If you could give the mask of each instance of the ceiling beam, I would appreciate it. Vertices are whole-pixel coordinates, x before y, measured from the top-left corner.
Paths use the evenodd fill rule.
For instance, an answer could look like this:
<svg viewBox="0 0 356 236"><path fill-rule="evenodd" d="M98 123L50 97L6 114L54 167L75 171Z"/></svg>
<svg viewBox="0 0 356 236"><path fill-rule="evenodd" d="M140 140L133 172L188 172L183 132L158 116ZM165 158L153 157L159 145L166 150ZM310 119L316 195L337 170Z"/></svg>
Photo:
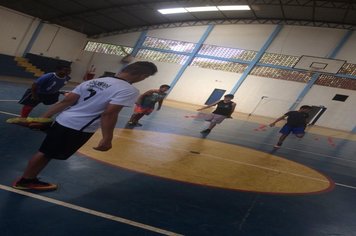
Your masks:
<svg viewBox="0 0 356 236"><path fill-rule="evenodd" d="M326 22L314 21L289 20L280 19L218 19L214 20L209 20L193 21L179 22L167 23L152 25L141 26L132 28L128 28L115 31L108 33L101 34L91 35L91 37L96 38L113 35L132 32L137 32L145 30L158 29L170 28L190 26L197 26L213 24L280 24L287 25L308 26L343 29L356 30L356 25L343 24Z"/></svg>
<svg viewBox="0 0 356 236"><path fill-rule="evenodd" d="M348 7L345 12L343 17L342 22L345 23L347 17L349 12L352 8L353 4L352 6L352 0L349 0L348 3L349 4Z"/></svg>
<svg viewBox="0 0 356 236"><path fill-rule="evenodd" d="M117 4L111 3L113 4L107 7L103 7L92 9L85 10L83 11L79 11L71 13L64 14L56 17L55 18L71 17L73 16L85 14L95 12L111 9L119 9L121 10L122 8L129 7L142 6L142 3L141 2L137 3L131 3ZM162 1L158 1L152 2L153 4L158 5L164 3L172 3L172 1L170 0L164 0ZM177 0L174 2L181 2L183 3L188 2L192 2L188 0ZM48 20L50 20L49 18Z"/></svg>
<svg viewBox="0 0 356 236"><path fill-rule="evenodd" d="M286 19L284 8L281 0L279 0L280 7L283 19Z"/></svg>

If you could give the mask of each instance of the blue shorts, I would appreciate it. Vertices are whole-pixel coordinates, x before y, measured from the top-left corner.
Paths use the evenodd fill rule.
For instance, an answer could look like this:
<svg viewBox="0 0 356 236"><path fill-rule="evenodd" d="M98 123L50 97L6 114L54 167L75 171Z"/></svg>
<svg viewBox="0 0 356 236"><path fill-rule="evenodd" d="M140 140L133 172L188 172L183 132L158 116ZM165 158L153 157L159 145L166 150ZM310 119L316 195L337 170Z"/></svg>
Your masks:
<svg viewBox="0 0 356 236"><path fill-rule="evenodd" d="M36 107L38 104L42 103L46 105L51 105L57 102L58 102L60 93L58 92L51 94L42 94L38 93L38 99L36 99L36 100L32 98L32 94L31 89L27 89L23 96L19 101L18 103L23 105L27 105L32 107Z"/></svg>
<svg viewBox="0 0 356 236"><path fill-rule="evenodd" d="M292 133L297 135L298 134L305 134L305 128L304 126L298 127L296 127L290 126L286 124L286 125L283 126L279 132L285 135L289 135L292 131Z"/></svg>

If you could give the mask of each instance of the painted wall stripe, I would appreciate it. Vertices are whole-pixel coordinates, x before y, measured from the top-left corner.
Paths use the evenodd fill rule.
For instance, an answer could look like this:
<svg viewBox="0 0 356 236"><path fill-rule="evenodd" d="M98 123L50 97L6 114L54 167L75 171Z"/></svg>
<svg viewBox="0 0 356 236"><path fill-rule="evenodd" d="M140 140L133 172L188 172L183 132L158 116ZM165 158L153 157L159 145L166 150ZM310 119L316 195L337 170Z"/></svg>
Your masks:
<svg viewBox="0 0 356 236"><path fill-rule="evenodd" d="M147 34L147 29L146 31L142 31L139 37L139 38L135 44L134 48L133 46L133 52L132 50L131 55L135 57L136 56L138 52L141 48L146 38Z"/></svg>
<svg viewBox="0 0 356 236"><path fill-rule="evenodd" d="M329 55L328 58L335 58L337 54L338 54L341 49L345 44L351 36L353 33L353 31L349 30L348 30L338 44Z"/></svg>
<svg viewBox="0 0 356 236"><path fill-rule="evenodd" d="M207 29L206 30L198 42L187 60L180 69L173 80L170 85L171 87L172 88L168 91L172 91L173 88L181 77L189 65L190 65L194 58L195 57L205 41L213 29L214 27L214 25L208 25Z"/></svg>
<svg viewBox="0 0 356 236"><path fill-rule="evenodd" d="M277 25L274 30L269 37L257 54L253 60L245 70L238 81L237 82L232 89L230 93L233 94L237 93L236 92L242 84L252 70L256 65L266 51L273 41L277 36L282 29L284 27L281 25Z"/></svg>
<svg viewBox="0 0 356 236"><path fill-rule="evenodd" d="M354 133L356 133L356 125L355 125L351 132Z"/></svg>
<svg viewBox="0 0 356 236"><path fill-rule="evenodd" d="M41 21L37 26L34 32L23 53L23 57L25 57L27 53L29 53L31 50L39 35L44 25L43 21Z"/></svg>

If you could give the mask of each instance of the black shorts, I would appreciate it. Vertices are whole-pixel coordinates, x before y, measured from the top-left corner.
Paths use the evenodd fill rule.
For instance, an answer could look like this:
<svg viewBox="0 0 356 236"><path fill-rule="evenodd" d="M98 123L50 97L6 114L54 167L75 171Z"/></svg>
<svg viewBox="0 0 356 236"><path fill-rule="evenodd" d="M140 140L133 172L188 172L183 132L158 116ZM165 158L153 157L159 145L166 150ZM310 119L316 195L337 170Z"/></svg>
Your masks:
<svg viewBox="0 0 356 236"><path fill-rule="evenodd" d="M94 133L88 133L76 130L63 126L56 122L47 130L47 135L39 149L40 152L44 153L46 158L53 159L66 160L71 156L82 146L89 140Z"/></svg>
<svg viewBox="0 0 356 236"><path fill-rule="evenodd" d="M51 94L38 94L38 99L36 99L36 100L32 98L32 94L31 89L27 89L23 96L19 101L18 103L34 107L41 103L45 104L46 105L51 105L55 103L59 100L59 92Z"/></svg>

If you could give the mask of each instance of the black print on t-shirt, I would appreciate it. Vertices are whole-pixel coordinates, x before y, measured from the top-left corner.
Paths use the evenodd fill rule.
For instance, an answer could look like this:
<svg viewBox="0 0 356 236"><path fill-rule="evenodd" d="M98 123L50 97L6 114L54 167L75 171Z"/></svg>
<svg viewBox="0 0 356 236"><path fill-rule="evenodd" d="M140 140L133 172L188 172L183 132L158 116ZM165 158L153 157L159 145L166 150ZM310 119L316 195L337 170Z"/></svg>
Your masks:
<svg viewBox="0 0 356 236"><path fill-rule="evenodd" d="M88 87L92 88L96 88L100 90L106 89L112 86L112 85L106 83L101 81L90 81L88 85Z"/></svg>
<svg viewBox="0 0 356 236"><path fill-rule="evenodd" d="M97 92L93 89L88 88L90 89L86 90L90 92L89 96L85 97L84 100L85 101L90 98L94 96L96 93Z"/></svg>

